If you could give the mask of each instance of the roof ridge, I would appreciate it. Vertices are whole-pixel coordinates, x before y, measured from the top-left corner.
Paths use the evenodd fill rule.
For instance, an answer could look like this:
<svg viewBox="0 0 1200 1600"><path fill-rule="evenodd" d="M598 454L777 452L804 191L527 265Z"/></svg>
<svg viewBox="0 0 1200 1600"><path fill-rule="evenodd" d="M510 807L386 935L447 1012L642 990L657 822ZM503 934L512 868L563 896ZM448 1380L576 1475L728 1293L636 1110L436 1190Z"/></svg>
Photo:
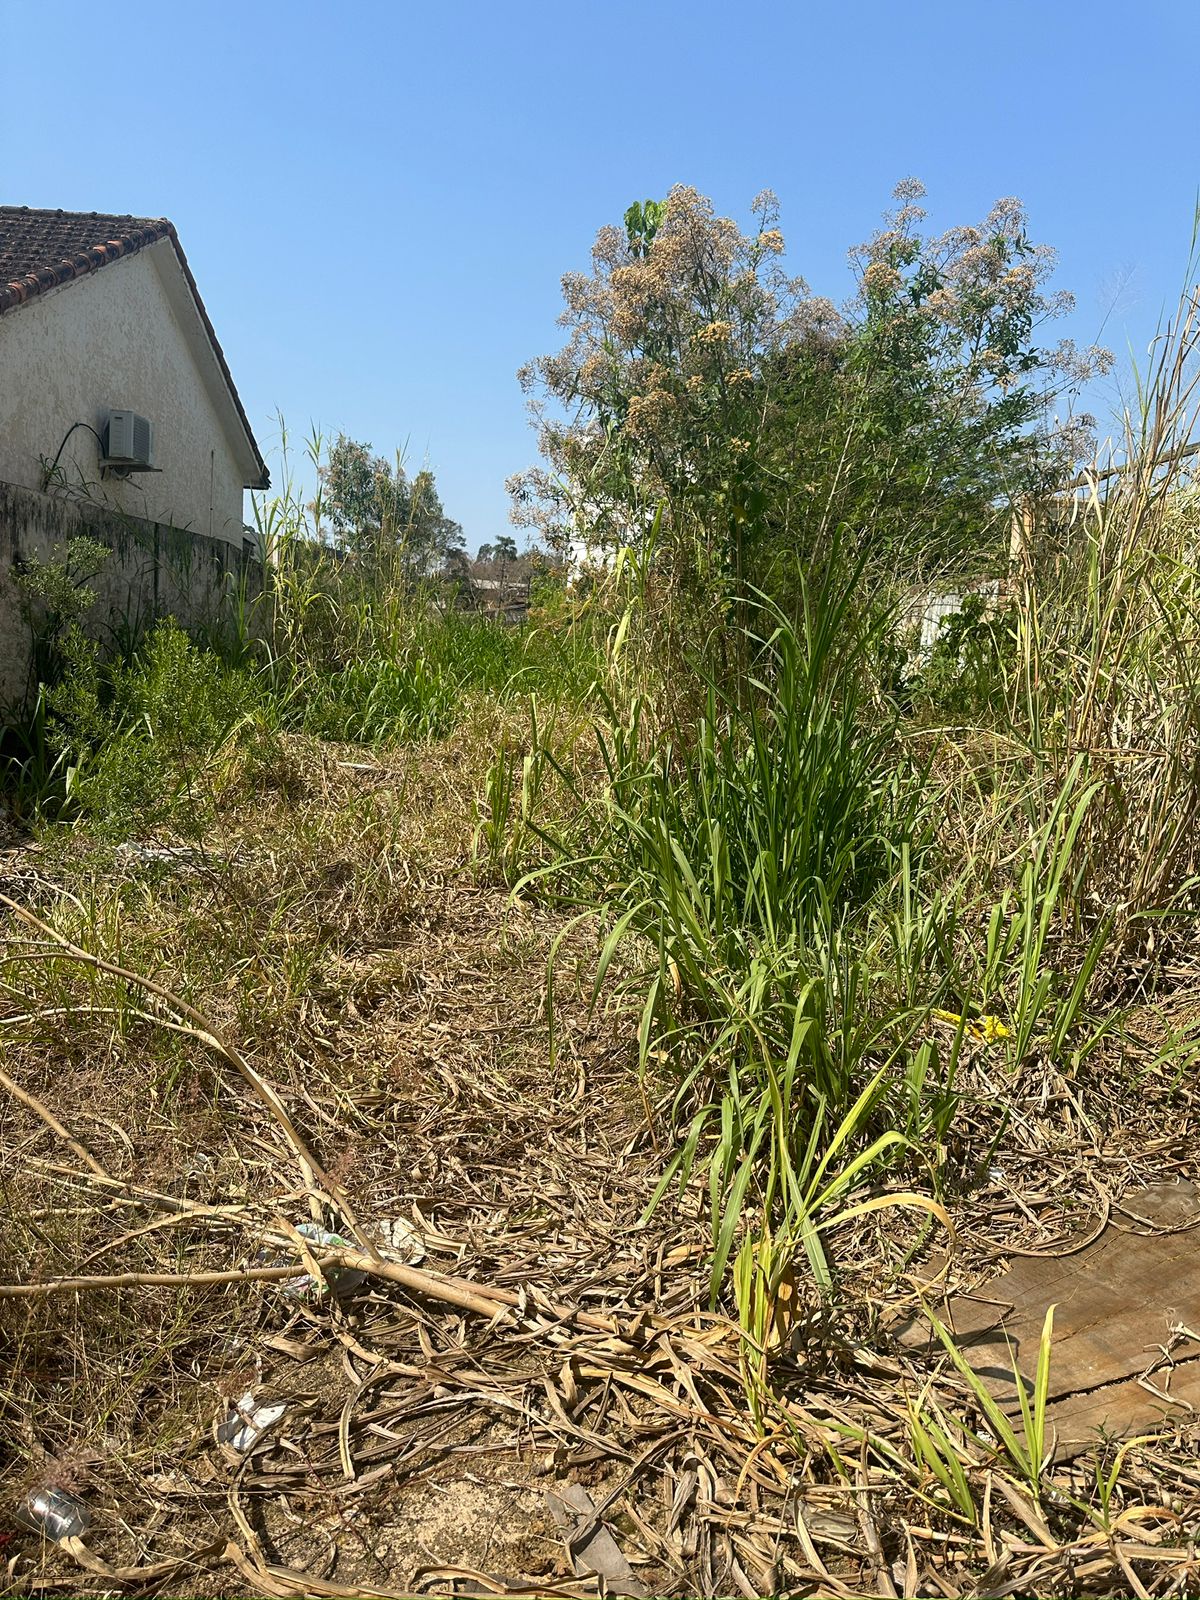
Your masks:
<svg viewBox="0 0 1200 1600"><path fill-rule="evenodd" d="M166 218L143 218L128 214L0 205L0 315L60 286L89 275L113 261L129 256L169 238L260 473L260 488L269 485L269 475L221 347L172 222ZM52 225L40 239L36 226L23 242L17 229L22 220L52 224L54 219L77 224L97 223L97 233L106 229L116 237L85 242L94 235L64 227L62 237L55 238ZM5 222L17 236L9 250L10 266L5 268ZM19 259L18 271L12 272L11 261Z"/></svg>
<svg viewBox="0 0 1200 1600"><path fill-rule="evenodd" d="M127 220L131 218L137 218L139 214L129 213L115 213L92 210L82 211L75 208L53 207L32 207L26 204L0 203L0 212L7 212L37 215L97 218L103 217L113 219ZM168 219L159 218L138 218L138 220L162 221Z"/></svg>

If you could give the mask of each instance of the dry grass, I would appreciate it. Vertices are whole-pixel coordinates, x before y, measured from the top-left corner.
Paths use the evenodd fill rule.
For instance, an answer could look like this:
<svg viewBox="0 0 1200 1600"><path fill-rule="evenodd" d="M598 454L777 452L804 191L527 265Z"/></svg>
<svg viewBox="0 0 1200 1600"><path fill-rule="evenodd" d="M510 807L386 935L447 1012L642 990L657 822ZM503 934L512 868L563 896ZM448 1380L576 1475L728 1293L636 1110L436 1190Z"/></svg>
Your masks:
<svg viewBox="0 0 1200 1600"><path fill-rule="evenodd" d="M986 1044L966 1051L954 1167L981 1180L947 1199L960 1242L948 1268L933 1269L938 1232L896 1212L858 1218L838 1235L842 1278L837 1308L813 1301L790 1279L759 1428L749 1405L738 1327L705 1307L707 1231L702 1195L690 1189L639 1222L661 1170L660 1115L638 1092L634 1014L586 1007L596 948L581 926L556 963L557 1060L547 1051L546 962L560 919L477 879L468 864L484 773L500 738L521 736L493 709L440 748L379 757L290 740L285 788L229 789L221 824L188 855L149 861L75 834L6 855L1 890L79 946L149 979L207 1020L207 1043L174 1002L76 960L15 916L4 929L5 1074L26 1096L0 1098L4 1213L0 1283L147 1273L181 1281L2 1299L4 1494L51 1482L82 1493L95 1518L87 1541L54 1548L18 1534L5 1547L10 1592L384 1594L474 1586L474 1593L595 1593L571 1559L591 1538L585 1525L568 1544L548 1513L555 1485L581 1483L649 1593L1199 1593L1200 1427L1188 1422L1131 1448L1103 1517L1089 1461L1048 1466L1039 1502L997 1451L955 1434L975 1516L956 1510L913 1450L909 1402L971 1425L973 1394L945 1360L896 1348L892 1328L919 1300L973 1285L1013 1250L1055 1250L1140 1180L1199 1175L1189 1080L1179 1072L1193 1000L1182 986L1068 1077L1035 1060L1004 1081ZM407 1287L375 1271L353 1296L301 1298L247 1275L286 1258L319 1270L289 1228L337 1213L377 1249L397 1217L419 1233L426 1256ZM215 1428L250 1383L288 1408L246 1456L216 1441ZM312 1161L307 1168L284 1124L231 1063L231 1054L272 1085ZM466 1280L490 1315L447 1302L446 1280ZM32 1095L77 1143L55 1134Z"/></svg>

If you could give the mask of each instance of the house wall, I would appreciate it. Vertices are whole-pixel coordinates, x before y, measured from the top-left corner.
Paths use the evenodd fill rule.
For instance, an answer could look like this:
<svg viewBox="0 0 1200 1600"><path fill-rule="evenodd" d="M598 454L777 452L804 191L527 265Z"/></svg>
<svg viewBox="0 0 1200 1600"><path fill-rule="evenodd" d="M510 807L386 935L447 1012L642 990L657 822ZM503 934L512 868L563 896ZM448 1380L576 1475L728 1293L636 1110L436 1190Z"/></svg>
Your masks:
<svg viewBox="0 0 1200 1600"><path fill-rule="evenodd" d="M34 489L42 488L42 459L51 460L74 422L87 423L101 435L110 409L131 409L153 422L155 463L162 471L101 480L97 439L81 427L70 436L60 458L61 483L83 489L94 502L158 523L168 523L242 547L245 476L194 359L168 293L169 274L181 275L170 240L163 241L32 299L0 316L0 480Z"/></svg>
<svg viewBox="0 0 1200 1600"><path fill-rule="evenodd" d="M935 646L947 620L960 612L968 595L979 595L990 609L995 609L1002 600L1002 587L999 579L980 579L949 587L936 587L915 591L901 608L900 619L902 628L907 631L918 631L917 656L926 660Z"/></svg>
<svg viewBox="0 0 1200 1600"><path fill-rule="evenodd" d="M23 697L29 687L32 634L15 580L23 564L34 558L46 563L62 558L63 546L73 538L88 537L108 547L112 554L89 585L97 597L82 623L85 632L104 643L129 630L140 631L165 613L191 628L216 624L233 603L253 604L262 592L262 566L227 541L132 517L62 494L45 494L0 481L0 704Z"/></svg>

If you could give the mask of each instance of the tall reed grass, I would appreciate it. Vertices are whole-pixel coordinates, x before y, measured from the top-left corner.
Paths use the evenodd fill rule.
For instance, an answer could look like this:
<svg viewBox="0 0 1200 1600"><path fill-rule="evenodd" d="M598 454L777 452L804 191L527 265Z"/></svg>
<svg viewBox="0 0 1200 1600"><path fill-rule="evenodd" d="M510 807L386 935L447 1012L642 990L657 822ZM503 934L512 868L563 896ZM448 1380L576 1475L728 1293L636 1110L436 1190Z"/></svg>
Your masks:
<svg viewBox="0 0 1200 1600"><path fill-rule="evenodd" d="M480 697L503 701L539 693L561 699L583 696L599 670L598 657L587 631L537 622L512 628L454 607L454 587L438 577L414 583L397 549L382 547L370 560L351 557L322 537L320 497L307 501L292 476L285 445L283 488L255 506L264 577L261 593L251 597L243 584L230 591L222 613L190 639L168 618L126 641L122 653L104 653L76 628L60 643L57 681L41 685L29 706L12 707L0 747L11 808L25 822L86 817L119 829L162 821L196 793L196 777L218 770L232 746L252 749L252 765L262 769L268 743L290 733L374 746L444 738ZM319 465L321 440L308 444L313 467ZM189 817L199 827L208 813L203 806Z"/></svg>

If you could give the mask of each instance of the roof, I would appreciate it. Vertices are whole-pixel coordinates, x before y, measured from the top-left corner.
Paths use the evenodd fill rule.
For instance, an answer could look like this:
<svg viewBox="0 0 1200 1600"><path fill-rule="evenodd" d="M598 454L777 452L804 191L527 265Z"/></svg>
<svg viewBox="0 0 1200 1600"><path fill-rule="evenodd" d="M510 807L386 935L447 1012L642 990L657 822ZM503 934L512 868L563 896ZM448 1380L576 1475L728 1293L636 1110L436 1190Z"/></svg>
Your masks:
<svg viewBox="0 0 1200 1600"><path fill-rule="evenodd" d="M269 473L255 439L226 360L172 223L168 219L92 212L87 213L0 205L0 316L39 295L74 280L88 276L112 262L138 252L162 240L169 240L250 448L260 478L246 487L268 488Z"/></svg>

